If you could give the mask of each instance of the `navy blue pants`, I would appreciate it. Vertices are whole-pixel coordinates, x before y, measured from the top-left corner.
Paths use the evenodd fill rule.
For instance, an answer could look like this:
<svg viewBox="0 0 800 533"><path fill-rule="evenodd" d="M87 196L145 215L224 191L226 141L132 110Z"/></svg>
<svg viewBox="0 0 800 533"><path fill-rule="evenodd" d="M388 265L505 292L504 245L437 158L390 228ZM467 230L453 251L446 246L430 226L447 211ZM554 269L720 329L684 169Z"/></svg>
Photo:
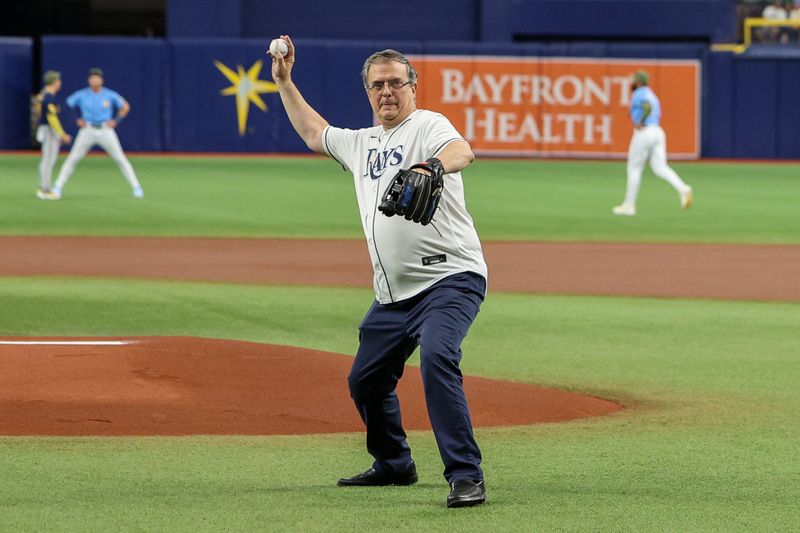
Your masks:
<svg viewBox="0 0 800 533"><path fill-rule="evenodd" d="M481 454L474 437L459 364L462 356L460 346L478 312L484 296L486 284L482 276L469 272L449 276L421 294L407 300L387 305L374 302L360 326L360 345L348 379L351 396L366 426L367 450L375 459L373 466L376 470L402 473L410 467L411 454L402 425L400 407L395 390L407 360L416 348L420 347L421 370L428 412L438 447L445 467L444 475L448 482L460 479L482 480Z"/></svg>

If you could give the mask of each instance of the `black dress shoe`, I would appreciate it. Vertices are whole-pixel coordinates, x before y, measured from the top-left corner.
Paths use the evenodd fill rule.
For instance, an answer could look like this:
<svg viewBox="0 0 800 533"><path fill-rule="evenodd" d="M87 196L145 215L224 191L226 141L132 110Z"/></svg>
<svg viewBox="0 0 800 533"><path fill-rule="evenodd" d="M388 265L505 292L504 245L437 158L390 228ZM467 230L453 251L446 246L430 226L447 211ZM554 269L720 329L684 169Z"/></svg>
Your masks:
<svg viewBox="0 0 800 533"><path fill-rule="evenodd" d="M456 480L451 483L451 491L447 499L447 507L451 508L472 506L484 503L486 499L485 481L477 481L468 480Z"/></svg>
<svg viewBox="0 0 800 533"><path fill-rule="evenodd" d="M376 471L373 467L364 472L351 477L339 479L337 483L338 486L367 486L412 485L418 481L418 477L414 463L412 462L411 467L405 472L401 474L397 474L392 472L382 472Z"/></svg>

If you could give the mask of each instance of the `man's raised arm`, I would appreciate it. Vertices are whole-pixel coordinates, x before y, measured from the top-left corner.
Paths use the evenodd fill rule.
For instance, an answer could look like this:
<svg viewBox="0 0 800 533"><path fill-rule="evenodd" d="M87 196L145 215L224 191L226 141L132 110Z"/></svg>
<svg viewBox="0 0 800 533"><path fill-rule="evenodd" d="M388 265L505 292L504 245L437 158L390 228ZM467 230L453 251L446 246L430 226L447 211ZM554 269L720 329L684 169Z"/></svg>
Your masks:
<svg viewBox="0 0 800 533"><path fill-rule="evenodd" d="M324 154L321 136L322 132L328 125L327 121L307 103L291 78L291 70L295 61L295 47L287 34L280 37L288 44L288 51L285 57L272 56L272 76L278 87L282 102L292 125L310 149L314 152Z"/></svg>

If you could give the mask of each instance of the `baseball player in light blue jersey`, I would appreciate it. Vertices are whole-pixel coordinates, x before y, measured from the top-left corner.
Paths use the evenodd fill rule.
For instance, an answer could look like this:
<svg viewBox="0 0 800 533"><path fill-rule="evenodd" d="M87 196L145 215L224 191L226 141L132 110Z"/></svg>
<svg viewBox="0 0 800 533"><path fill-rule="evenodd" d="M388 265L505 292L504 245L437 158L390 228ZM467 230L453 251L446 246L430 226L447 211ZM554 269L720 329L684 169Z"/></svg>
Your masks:
<svg viewBox="0 0 800 533"><path fill-rule="evenodd" d="M637 71L632 78L632 95L630 113L634 128L634 132L629 147L627 165L627 188L624 202L612 209L614 215L631 216L636 215L636 203L644 167L648 160L655 175L667 181L679 193L682 209L689 209L693 199L692 190L667 163L666 134L660 125L661 107L659 99L649 86L649 77L646 71Z"/></svg>
<svg viewBox="0 0 800 533"><path fill-rule="evenodd" d="M115 129L118 124L130 112L130 104L116 92L103 86L103 71L97 67L89 70L88 87L75 92L68 97L66 103L71 108L77 108L82 116L76 121L80 129L76 137L72 148L60 171L52 191L55 198L60 199L63 187L69 179L77 165L93 146L97 145L104 149L114 160L131 186L134 198L142 198L144 194L132 166L124 154Z"/></svg>

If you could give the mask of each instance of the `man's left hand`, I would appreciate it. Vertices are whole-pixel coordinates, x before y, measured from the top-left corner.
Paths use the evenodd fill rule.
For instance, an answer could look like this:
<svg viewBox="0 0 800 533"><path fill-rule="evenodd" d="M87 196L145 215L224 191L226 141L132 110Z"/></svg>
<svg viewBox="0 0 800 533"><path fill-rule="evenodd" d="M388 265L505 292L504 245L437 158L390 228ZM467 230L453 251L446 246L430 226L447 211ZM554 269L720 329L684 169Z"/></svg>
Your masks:
<svg viewBox="0 0 800 533"><path fill-rule="evenodd" d="M389 185L383 195L379 210L385 215L390 217L396 214L403 216L408 220L426 225L430 223L437 208L443 189L443 168L441 162L435 158L431 158L424 163L416 164L406 170L400 170Z"/></svg>

